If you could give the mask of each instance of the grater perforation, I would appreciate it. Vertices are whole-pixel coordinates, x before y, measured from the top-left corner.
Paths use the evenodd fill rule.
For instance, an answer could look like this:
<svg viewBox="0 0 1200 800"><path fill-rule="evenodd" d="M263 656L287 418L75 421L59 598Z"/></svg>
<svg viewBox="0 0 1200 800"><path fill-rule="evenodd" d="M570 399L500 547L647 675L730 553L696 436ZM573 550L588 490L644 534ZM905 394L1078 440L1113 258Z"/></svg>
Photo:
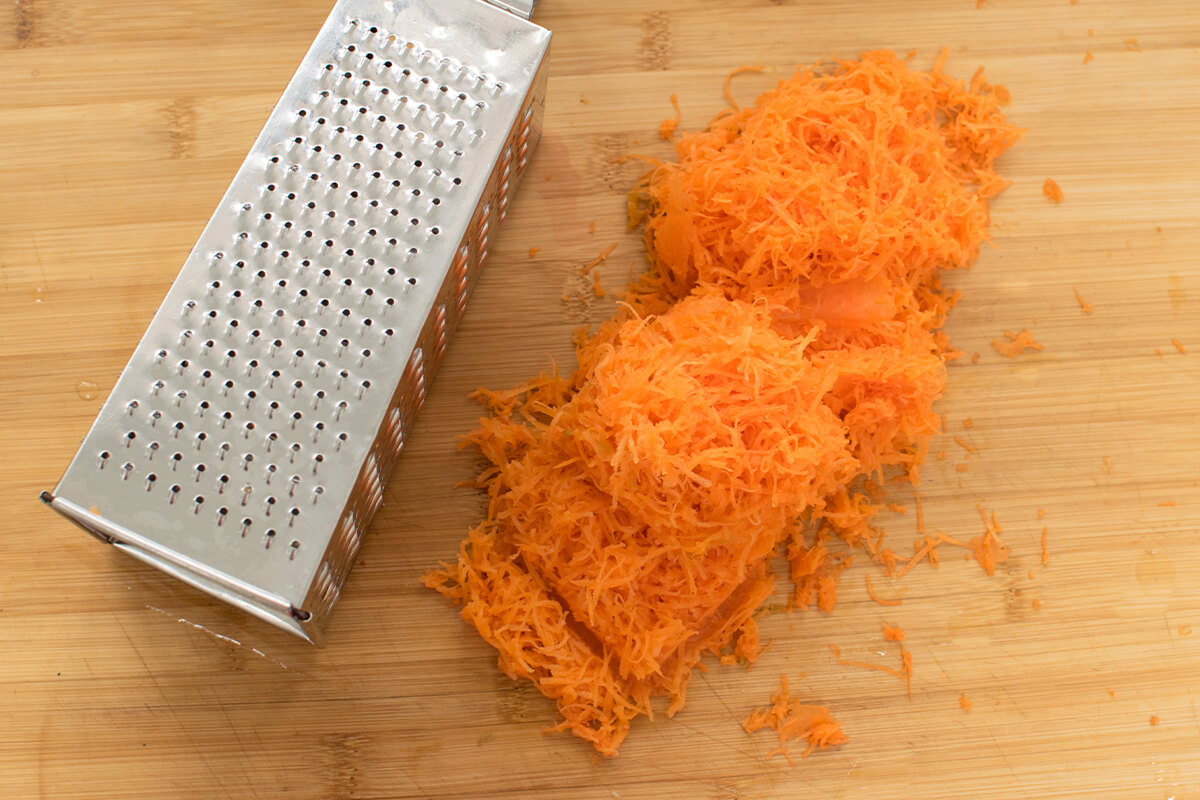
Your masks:
<svg viewBox="0 0 1200 800"><path fill-rule="evenodd" d="M197 243L71 465L48 502L77 523L136 557L301 636L318 642L391 473L488 252L490 227L504 218L510 192L539 133L549 32L480 0L339 0Z"/></svg>

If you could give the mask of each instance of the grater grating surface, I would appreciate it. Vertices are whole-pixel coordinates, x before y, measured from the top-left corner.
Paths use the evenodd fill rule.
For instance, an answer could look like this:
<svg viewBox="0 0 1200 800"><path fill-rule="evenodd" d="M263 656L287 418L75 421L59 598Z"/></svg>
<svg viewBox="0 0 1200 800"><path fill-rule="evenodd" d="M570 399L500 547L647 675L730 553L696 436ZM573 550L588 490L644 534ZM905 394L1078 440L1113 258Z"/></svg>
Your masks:
<svg viewBox="0 0 1200 800"><path fill-rule="evenodd" d="M56 490L42 499L78 524L134 556L317 644L336 600L451 334L540 131L549 31L480 0L340 0L315 40L186 262Z"/></svg>

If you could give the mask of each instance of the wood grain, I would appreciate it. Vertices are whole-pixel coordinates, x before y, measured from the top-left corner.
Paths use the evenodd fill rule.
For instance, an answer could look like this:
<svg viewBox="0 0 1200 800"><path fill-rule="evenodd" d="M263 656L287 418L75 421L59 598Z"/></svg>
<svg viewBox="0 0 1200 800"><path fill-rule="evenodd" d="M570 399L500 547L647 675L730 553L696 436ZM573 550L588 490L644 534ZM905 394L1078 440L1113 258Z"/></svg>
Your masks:
<svg viewBox="0 0 1200 800"><path fill-rule="evenodd" d="M328 0L148 3L131 0L4 0L0 27L0 501L6 512L0 544L0 796L7 798L720 798L1200 798L1200 492L1200 148L1200 21L1191 2L950 2L737 0L693 3L543 0L537 21L555 31L545 136L330 625L328 649L315 649L182 587L85 536L35 502L56 481L329 7ZM948 438L936 442L923 487L928 527L966 539L979 533L976 501L997 512L1014 557L991 579L957 557L876 588L905 602L886 610L866 600L863 564L848 571L836 612L768 616L762 627L774 644L754 670L716 668L698 677L682 714L638 723L617 760L602 760L574 738L540 731L555 719L549 702L498 673L493 654L417 576L453 551L483 505L472 491L453 488L477 466L454 442L478 416L467 391L518 382L550 364L571 364L570 329L609 314L612 300L562 303L575 268L614 241L619 247L601 270L605 285L615 288L642 259L637 234L624 231L623 198L638 168L610 161L618 153L669 154L655 132L677 92L686 129L698 127L721 106L722 77L739 63L769 64L768 73L738 78L734 91L747 100L798 64L869 48L916 49L924 67L942 44L951 47L951 70L967 76L980 64L1012 91L1011 118L1029 131L1001 166L1015 184L993 205L993 242L973 269L951 278L964 295L948 326L954 344L981 360L954 362L943 408L949 428L980 450L970 458ZM800 697L832 706L851 742L792 768L764 757L773 743L743 734L735 721L767 697L785 671ZM883 620L907 628L916 671L911 702L894 678L837 666L825 645L839 644L848 657L891 663L899 655L879 634ZM1004 329L1031 328L1046 350L1009 361L987 345ZM911 511L884 521L897 546L916 536ZM1046 176L1064 187L1061 206L1040 195ZM1041 566L1038 537L1049 525L1050 566ZM1096 309L1084 316L1071 292L1075 287Z"/></svg>

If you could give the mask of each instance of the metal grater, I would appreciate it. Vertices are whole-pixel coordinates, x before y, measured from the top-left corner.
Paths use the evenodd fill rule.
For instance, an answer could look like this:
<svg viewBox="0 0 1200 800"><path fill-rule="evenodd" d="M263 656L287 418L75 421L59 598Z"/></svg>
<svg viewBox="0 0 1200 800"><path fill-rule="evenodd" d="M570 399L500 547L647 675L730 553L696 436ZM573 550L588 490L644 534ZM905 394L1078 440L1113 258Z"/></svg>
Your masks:
<svg viewBox="0 0 1200 800"><path fill-rule="evenodd" d="M143 561L316 644L382 497L382 491L488 252L490 240L540 134L550 33L528 21L536 0L338 0L194 248L55 491L41 499L86 530Z"/></svg>

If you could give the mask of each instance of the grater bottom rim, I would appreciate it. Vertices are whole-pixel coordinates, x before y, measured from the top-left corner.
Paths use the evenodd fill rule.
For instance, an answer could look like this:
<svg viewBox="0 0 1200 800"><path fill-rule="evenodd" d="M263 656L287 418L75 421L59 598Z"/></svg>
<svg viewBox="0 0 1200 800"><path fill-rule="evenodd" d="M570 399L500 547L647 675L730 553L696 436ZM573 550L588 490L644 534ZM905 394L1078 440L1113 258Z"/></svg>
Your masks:
<svg viewBox="0 0 1200 800"><path fill-rule="evenodd" d="M62 497L43 490L38 497L57 512L86 531L134 558L218 599L319 646L324 642L304 625L312 617L309 612L296 608L285 600L189 558L108 520Z"/></svg>

